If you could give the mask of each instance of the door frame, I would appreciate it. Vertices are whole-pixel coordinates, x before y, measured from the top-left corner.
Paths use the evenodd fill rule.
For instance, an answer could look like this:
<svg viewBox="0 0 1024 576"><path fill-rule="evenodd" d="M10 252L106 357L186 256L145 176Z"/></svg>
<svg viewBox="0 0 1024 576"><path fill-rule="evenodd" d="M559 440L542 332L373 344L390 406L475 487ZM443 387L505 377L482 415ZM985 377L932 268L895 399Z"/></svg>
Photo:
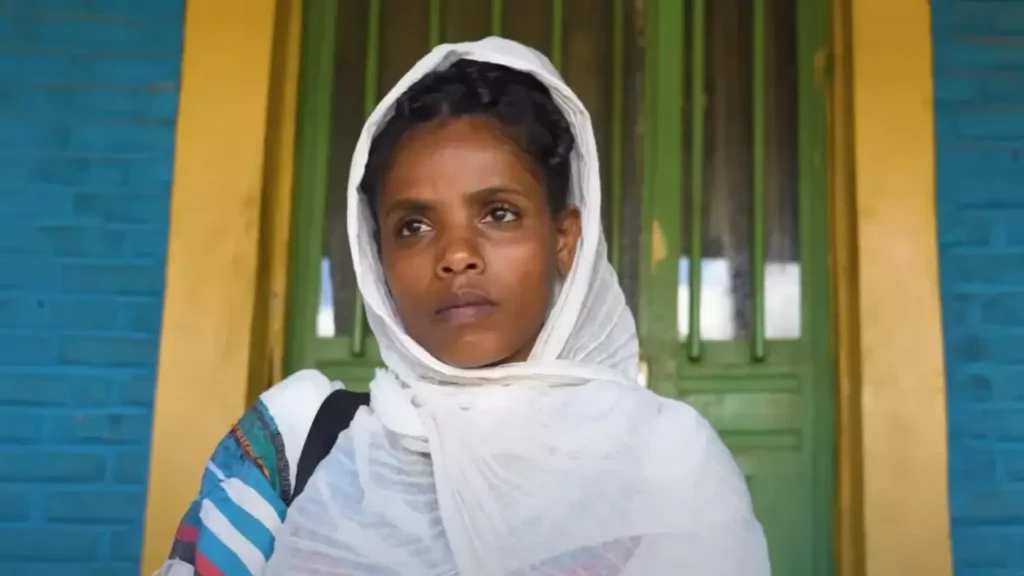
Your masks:
<svg viewBox="0 0 1024 576"><path fill-rule="evenodd" d="M936 242L934 127L929 3L833 0L833 49L820 52L820 81L830 90L831 157L820 160L829 163L833 202L830 255L834 295L838 458L835 512L837 574L845 576L904 574L951 575L948 502L945 386ZM148 575L162 563L177 524L194 494L208 454L255 395L282 376L295 123L301 31L301 0L226 0L188 3L171 204L171 220L141 574Z"/></svg>
<svg viewBox="0 0 1024 576"><path fill-rule="evenodd" d="M833 57L821 55L822 80L832 80L831 117L832 261L837 350L838 496L836 504L839 574L848 575L930 574L952 576L952 556L949 512L946 389L938 267L931 15L929 2L885 2L881 0L833 0Z"/></svg>

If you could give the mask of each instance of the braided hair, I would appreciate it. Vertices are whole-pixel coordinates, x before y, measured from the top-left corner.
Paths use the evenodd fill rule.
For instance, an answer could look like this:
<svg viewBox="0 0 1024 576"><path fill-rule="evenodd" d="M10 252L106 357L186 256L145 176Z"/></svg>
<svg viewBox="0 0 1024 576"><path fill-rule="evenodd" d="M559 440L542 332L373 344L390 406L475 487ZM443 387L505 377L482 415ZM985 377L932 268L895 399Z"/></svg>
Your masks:
<svg viewBox="0 0 1024 576"><path fill-rule="evenodd" d="M431 72L421 78L399 97L394 107L394 113L373 140L360 189L366 197L376 220L378 193L391 166L393 153L403 136L414 127L443 119L476 116L490 117L506 130L507 134L535 163L543 175L550 209L554 215L567 208L571 174L570 155L576 143L569 124L546 86L531 74L498 64L461 58L446 69Z"/></svg>

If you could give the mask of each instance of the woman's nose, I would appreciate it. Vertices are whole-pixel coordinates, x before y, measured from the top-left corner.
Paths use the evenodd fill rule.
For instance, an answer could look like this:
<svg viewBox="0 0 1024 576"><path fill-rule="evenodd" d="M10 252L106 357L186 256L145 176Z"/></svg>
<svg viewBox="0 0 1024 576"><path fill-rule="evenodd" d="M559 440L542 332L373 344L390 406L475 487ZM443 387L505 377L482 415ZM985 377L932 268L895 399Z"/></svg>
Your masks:
<svg viewBox="0 0 1024 576"><path fill-rule="evenodd" d="M461 241L445 247L442 257L437 267L437 273L439 277L444 278L449 276L467 273L482 273L485 268L484 261L479 252L470 242Z"/></svg>

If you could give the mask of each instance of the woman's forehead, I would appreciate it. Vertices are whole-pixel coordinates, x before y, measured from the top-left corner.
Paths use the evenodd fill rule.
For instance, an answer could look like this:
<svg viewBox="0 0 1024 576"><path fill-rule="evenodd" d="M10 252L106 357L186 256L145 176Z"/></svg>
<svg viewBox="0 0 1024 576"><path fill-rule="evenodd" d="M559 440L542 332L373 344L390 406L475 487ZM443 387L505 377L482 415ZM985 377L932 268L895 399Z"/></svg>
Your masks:
<svg viewBox="0 0 1024 576"><path fill-rule="evenodd" d="M466 194L485 189L507 189L524 193L535 192L543 186L543 179L538 166L508 135L498 123L485 118L461 117L420 127L407 133L396 148L384 181L382 203L393 197L414 194Z"/></svg>

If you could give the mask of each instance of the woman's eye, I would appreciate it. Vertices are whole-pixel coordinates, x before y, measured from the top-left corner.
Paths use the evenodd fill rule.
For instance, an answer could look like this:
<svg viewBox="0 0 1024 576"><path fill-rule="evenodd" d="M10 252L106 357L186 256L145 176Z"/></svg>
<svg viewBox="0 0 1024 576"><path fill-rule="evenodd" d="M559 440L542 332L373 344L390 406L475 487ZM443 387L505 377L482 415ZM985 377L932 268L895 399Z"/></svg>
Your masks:
<svg viewBox="0 0 1024 576"><path fill-rule="evenodd" d="M484 219L485 222L498 222L496 223L510 222L519 218L518 214L510 208L506 207L495 207L489 211Z"/></svg>
<svg viewBox="0 0 1024 576"><path fill-rule="evenodd" d="M398 231L398 235L404 237L413 236L425 232L429 230L429 226L424 222L416 220L412 220L401 225Z"/></svg>

